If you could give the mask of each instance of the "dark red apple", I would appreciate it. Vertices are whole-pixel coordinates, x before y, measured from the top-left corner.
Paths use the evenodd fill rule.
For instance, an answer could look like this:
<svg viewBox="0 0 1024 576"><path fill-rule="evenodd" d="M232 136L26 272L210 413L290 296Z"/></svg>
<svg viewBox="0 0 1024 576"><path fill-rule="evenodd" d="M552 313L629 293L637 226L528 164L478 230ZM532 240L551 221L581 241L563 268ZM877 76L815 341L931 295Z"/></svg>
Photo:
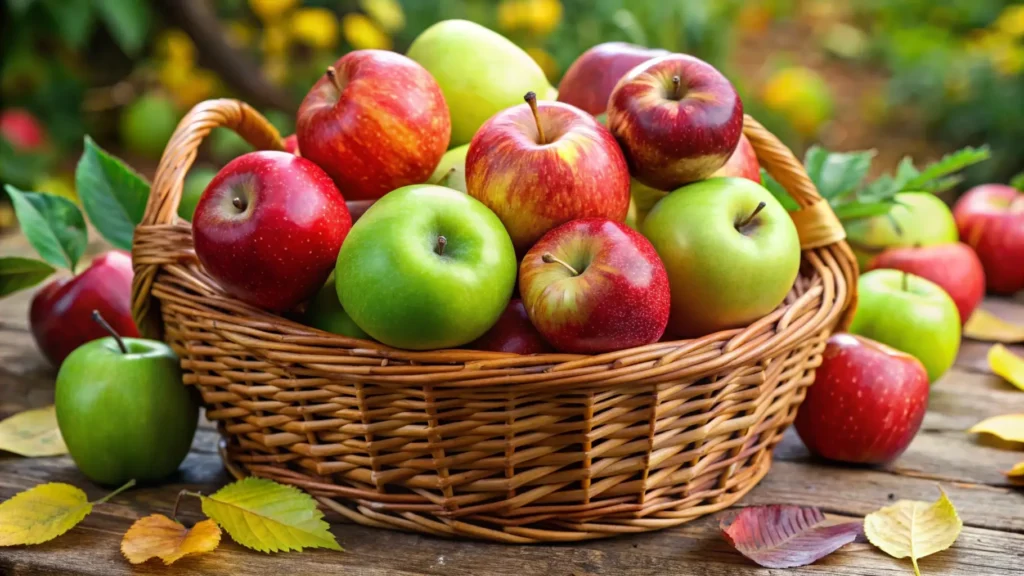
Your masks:
<svg viewBox="0 0 1024 576"><path fill-rule="evenodd" d="M466 160L466 183L468 193L494 211L506 228L520 256L543 235L556 226L575 219L593 217L624 221L630 205L630 178L623 155L610 132L590 115L573 106L557 102L538 102L532 92L526 95L527 103L504 110L491 118L477 132L470 143Z"/></svg>
<svg viewBox="0 0 1024 576"><path fill-rule="evenodd" d="M814 381L799 409L795 422L797 433L811 452L825 458L842 462L864 464L882 464L894 460L908 447L921 425L926 410L929 393L929 379L924 366L914 357L869 339L840 332L829 339Z"/></svg>
<svg viewBox="0 0 1024 576"><path fill-rule="evenodd" d="M985 291L985 275L980 260L971 247L962 243L953 243L927 246L894 248L886 250L877 256L869 263L868 270L882 268L897 269L930 280L945 290L953 299L959 312L961 323L965 323L983 298Z"/></svg>
<svg viewBox="0 0 1024 576"><path fill-rule="evenodd" d="M704 179L712 175L724 165L737 146L743 127L743 105L733 85L716 69L702 60L683 54L671 54L645 62L632 69L619 81L610 98L608 108L608 126L621 145L633 175L644 184L660 190L673 190L684 184Z"/></svg>
<svg viewBox="0 0 1024 576"><path fill-rule="evenodd" d="M524 257L520 267L520 292L530 320L544 338L558 350L570 353L594 354L656 343L665 331L670 309L668 275L652 244L639 233L620 222L595 217L567 222L545 234Z"/></svg>
<svg viewBox="0 0 1024 576"><path fill-rule="evenodd" d="M736 148L724 165L713 174L714 177L739 177L748 179L756 183L761 184L761 179L760 166L754 149L748 138L745 135L741 134Z"/></svg>
<svg viewBox="0 0 1024 576"><path fill-rule="evenodd" d="M197 206L192 223L195 251L205 269L227 292L252 305L276 312L286 311L312 296L325 282L333 269L341 245L351 227L351 219L343 197L327 174L308 159L283 152L262 151L245 154L229 162L208 185Z"/></svg>
<svg viewBox="0 0 1024 576"><path fill-rule="evenodd" d="M300 154L298 146L297 137L294 133L284 138L283 141L284 150L289 153L297 155L301 155Z"/></svg>
<svg viewBox="0 0 1024 576"><path fill-rule="evenodd" d="M609 97L618 81L632 68L651 59L668 54L666 50L649 48L623 42L607 42L592 47L577 58L565 73L558 87L558 101L573 105L595 116L606 112Z"/></svg>
<svg viewBox="0 0 1024 576"><path fill-rule="evenodd" d="M23 108L10 108L0 112L0 136L9 141L16 150L23 151L33 151L42 148L47 140L45 130L33 114Z"/></svg>
<svg viewBox="0 0 1024 576"><path fill-rule="evenodd" d="M513 353L524 355L550 352L553 350L529 320L522 300L513 298L492 328L482 336L467 347L474 349L499 352Z"/></svg>
<svg viewBox="0 0 1024 576"><path fill-rule="evenodd" d="M301 154L323 168L334 180L340 190L351 200L376 199L397 188L427 181L447 149L451 132L449 112L440 88L429 72L413 60L394 52L378 50L356 50L340 58L313 87L301 104L297 120L297 138Z"/></svg>
<svg viewBox="0 0 1024 576"><path fill-rule="evenodd" d="M973 247L985 271L986 283L990 291L999 294L1012 294L1024 289L1024 194L1012 187L999 184L988 184L975 187L966 192L955 205L953 213L958 227L961 241Z"/></svg>
<svg viewBox="0 0 1024 576"><path fill-rule="evenodd" d="M60 277L50 282L37 292L31 302L29 314L30 327L37 346L53 366L58 367L72 351L87 342L108 336L107 332L92 319L92 311L97 309L119 334L126 337L140 336L131 315L131 286L133 275L131 256L124 252L110 251L95 258L87 268L74 277Z"/></svg>

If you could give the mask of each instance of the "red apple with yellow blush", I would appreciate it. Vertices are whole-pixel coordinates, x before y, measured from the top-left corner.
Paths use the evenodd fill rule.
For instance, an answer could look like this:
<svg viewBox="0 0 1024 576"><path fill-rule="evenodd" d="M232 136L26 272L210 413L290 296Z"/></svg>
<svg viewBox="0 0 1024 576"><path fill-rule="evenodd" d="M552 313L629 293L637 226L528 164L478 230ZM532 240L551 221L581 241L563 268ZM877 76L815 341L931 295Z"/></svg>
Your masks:
<svg viewBox="0 0 1024 576"><path fill-rule="evenodd" d="M741 134L737 146L724 165L713 174L714 177L739 177L748 179L756 183L761 184L762 182L760 170L760 165L753 147L749 140L745 135Z"/></svg>
<svg viewBox="0 0 1024 576"><path fill-rule="evenodd" d="M668 54L666 50L649 48L623 42L606 42L592 47L579 56L571 65L562 78L558 87L558 101L573 105L595 116L606 112L610 95L619 80L630 70L637 65L654 58Z"/></svg>
<svg viewBox="0 0 1024 576"><path fill-rule="evenodd" d="M991 292L999 294L1012 294L1024 289L1024 194L1012 187L999 184L988 184L974 187L963 195L957 203L953 212L961 240L975 249L984 269L987 286Z"/></svg>

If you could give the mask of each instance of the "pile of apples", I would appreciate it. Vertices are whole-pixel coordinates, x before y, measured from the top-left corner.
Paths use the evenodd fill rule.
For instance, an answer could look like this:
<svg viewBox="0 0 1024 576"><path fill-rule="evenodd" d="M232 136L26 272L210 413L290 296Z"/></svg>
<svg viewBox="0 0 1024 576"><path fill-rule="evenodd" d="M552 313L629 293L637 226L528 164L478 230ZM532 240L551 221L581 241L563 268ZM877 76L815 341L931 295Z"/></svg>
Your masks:
<svg viewBox="0 0 1024 576"><path fill-rule="evenodd" d="M313 327L402 349L424 350L463 347L525 354L545 352L600 353L748 325L778 307L794 284L801 260L798 234L786 210L760 183L759 165L750 143L742 136L743 105L732 84L714 67L694 57L615 43L599 45L582 55L566 74L557 96L525 52L496 33L467 21L449 20L426 29L405 54L363 49L342 56L309 91L297 114L294 153L266 151L242 155L225 166L203 191L192 221L195 252L208 273L232 296L271 312L298 315Z"/></svg>

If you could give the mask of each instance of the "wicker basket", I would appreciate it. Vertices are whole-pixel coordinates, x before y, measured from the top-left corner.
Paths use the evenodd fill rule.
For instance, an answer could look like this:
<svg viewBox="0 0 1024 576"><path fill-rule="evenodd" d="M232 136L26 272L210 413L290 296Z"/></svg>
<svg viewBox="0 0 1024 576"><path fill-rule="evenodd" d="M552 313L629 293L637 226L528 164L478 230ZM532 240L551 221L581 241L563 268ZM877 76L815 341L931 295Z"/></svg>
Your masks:
<svg viewBox="0 0 1024 576"><path fill-rule="evenodd" d="M252 474L299 486L317 497L324 507L362 525L517 543L581 540L671 527L730 506L756 485L769 469L772 453L810 385L827 337L844 319L855 298L856 265L837 220L791 152L749 116L744 128L762 164L790 193L802 209L793 213L804 251L800 277L782 306L752 325L686 341L666 342L594 356L555 354L527 356L465 350L411 352L325 333L254 308L227 296L203 270L194 253L190 225L175 215L185 176L204 137L217 126L231 127L258 149L282 149L279 135L253 108L232 99L201 102L180 122L161 160L142 224L135 230L133 315L144 334L166 340L181 357L186 384L200 387L209 419L217 422L224 439L224 461L234 475Z"/></svg>

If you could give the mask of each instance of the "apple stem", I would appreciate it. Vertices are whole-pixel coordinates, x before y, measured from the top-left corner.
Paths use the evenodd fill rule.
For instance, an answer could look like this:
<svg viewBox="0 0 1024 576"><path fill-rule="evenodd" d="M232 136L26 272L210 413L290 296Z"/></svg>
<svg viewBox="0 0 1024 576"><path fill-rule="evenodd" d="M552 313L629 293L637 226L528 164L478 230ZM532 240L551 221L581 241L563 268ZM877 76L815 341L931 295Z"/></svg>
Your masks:
<svg viewBox="0 0 1024 576"><path fill-rule="evenodd" d="M437 242L436 246L435 251L439 256L443 256L447 244L447 240L445 236L439 235L437 238Z"/></svg>
<svg viewBox="0 0 1024 576"><path fill-rule="evenodd" d="M541 122L536 101L536 94L532 91L526 93L524 99L530 107L537 126L539 137L539 144L546 144L547 142L541 123Z"/></svg>
<svg viewBox="0 0 1024 576"><path fill-rule="evenodd" d="M563 266L571 272L575 276L579 276L579 273L576 269L566 262L556 257L550 253L544 253L542 256L542 261L546 263L557 263Z"/></svg>
<svg viewBox="0 0 1024 576"><path fill-rule="evenodd" d="M676 75L672 76L673 92L673 96L676 100L680 99L680 94L681 80L680 76Z"/></svg>
<svg viewBox="0 0 1024 576"><path fill-rule="evenodd" d="M447 187L451 177L457 170L454 166L438 181L438 185Z"/></svg>
<svg viewBox="0 0 1024 576"><path fill-rule="evenodd" d="M127 354L128 351L120 335L116 331L102 316L98 310L92 310L92 319L113 337L117 344L123 354Z"/></svg>
<svg viewBox="0 0 1024 576"><path fill-rule="evenodd" d="M343 88L341 84L337 75L336 69L332 66L328 66L326 70L326 75L331 82L333 86L337 89L339 93L343 91Z"/></svg>
<svg viewBox="0 0 1024 576"><path fill-rule="evenodd" d="M243 198L239 196L232 197L232 204L238 211L243 211L247 208L247 204Z"/></svg>
<svg viewBox="0 0 1024 576"><path fill-rule="evenodd" d="M766 207L766 203L762 201L757 206L751 214L741 222L737 224L737 228L741 229L745 227L752 222L755 217Z"/></svg>

